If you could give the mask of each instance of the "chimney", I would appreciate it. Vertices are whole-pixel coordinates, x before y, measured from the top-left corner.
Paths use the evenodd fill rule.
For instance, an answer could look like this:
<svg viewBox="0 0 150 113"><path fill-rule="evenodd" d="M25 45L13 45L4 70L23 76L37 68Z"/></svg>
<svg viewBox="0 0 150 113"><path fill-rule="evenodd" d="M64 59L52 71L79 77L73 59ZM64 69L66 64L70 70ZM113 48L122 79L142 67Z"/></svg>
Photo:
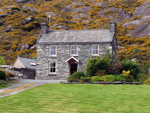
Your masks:
<svg viewBox="0 0 150 113"><path fill-rule="evenodd" d="M116 32L116 23L114 22L110 22L110 33L115 32Z"/></svg>
<svg viewBox="0 0 150 113"><path fill-rule="evenodd" d="M46 34L49 30L49 26L45 23L41 23L41 34Z"/></svg>

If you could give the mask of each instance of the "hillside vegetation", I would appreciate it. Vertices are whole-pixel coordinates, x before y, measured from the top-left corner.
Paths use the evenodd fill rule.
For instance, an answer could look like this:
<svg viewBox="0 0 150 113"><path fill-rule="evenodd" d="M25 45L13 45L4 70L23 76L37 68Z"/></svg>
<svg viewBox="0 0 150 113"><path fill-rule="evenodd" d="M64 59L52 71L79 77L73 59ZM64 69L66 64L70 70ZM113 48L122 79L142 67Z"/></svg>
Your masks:
<svg viewBox="0 0 150 113"><path fill-rule="evenodd" d="M0 5L0 56L5 56L6 63L11 64L14 62L17 56L27 57L32 58L36 58L36 41L40 33L40 24L43 22L49 23L50 28L54 30L69 30L74 29L72 30L93 29L109 29L109 24L112 20L117 23L117 30L118 50L118 54L120 61L126 57L130 59L136 58L140 63L145 64L150 64L150 37L149 33L150 27L149 22L150 24L150 2L143 0L1 0ZM48 15L51 15L50 24L48 19Z"/></svg>

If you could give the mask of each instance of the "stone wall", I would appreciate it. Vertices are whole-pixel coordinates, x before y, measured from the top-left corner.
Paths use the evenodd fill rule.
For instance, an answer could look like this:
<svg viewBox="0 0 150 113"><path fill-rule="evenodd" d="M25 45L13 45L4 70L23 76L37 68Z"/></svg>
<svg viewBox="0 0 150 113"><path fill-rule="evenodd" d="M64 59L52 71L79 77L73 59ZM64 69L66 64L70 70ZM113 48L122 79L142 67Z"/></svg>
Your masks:
<svg viewBox="0 0 150 113"><path fill-rule="evenodd" d="M57 45L57 56L55 57L51 57L49 54L49 49L50 45L37 45L37 56L36 75L36 79L49 79L53 80L55 79L59 80L62 79L66 80L69 75L69 66L68 62L64 62L71 57L70 54L70 45L65 45L59 44L61 45ZM75 56L76 59L79 60L78 69L78 71L82 71L85 72L87 62L91 57L92 44L81 44L83 45L78 45L78 56ZM52 61L57 62L56 67L57 67L56 74L49 74L49 61ZM101 43L103 44L99 44L99 55L101 58L104 53L104 49L106 48L109 48L111 45L111 43Z"/></svg>
<svg viewBox="0 0 150 113"><path fill-rule="evenodd" d="M18 71L24 75L27 76L27 79L35 79L35 70L32 70L21 68L22 69L14 68L14 71Z"/></svg>

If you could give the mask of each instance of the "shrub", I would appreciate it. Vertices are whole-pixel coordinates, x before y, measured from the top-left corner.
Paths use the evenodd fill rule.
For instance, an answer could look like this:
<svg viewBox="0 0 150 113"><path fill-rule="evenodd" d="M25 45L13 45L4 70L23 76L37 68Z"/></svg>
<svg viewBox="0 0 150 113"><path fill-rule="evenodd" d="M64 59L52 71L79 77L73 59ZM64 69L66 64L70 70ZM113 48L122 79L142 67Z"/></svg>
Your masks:
<svg viewBox="0 0 150 113"><path fill-rule="evenodd" d="M141 84L143 84L145 80L147 80L150 76L150 75L140 74L139 73L138 77Z"/></svg>
<svg viewBox="0 0 150 113"><path fill-rule="evenodd" d="M108 74L107 72L108 68L113 60L112 61L112 57L110 53L110 50L106 49L105 50L104 49L105 53L102 57L103 58L96 57L98 58L93 58L88 60L86 70L86 75L90 77L92 76L96 76L95 75L98 70L106 70L104 71Z"/></svg>
<svg viewBox="0 0 150 113"><path fill-rule="evenodd" d="M91 82L96 82L100 81L100 78L102 77L96 76L95 76L91 78Z"/></svg>
<svg viewBox="0 0 150 113"><path fill-rule="evenodd" d="M124 68L124 70L128 71L129 70L131 75L132 75L134 79L138 79L138 74L142 72L142 68L141 68L140 64L127 60L123 60L122 62L121 60L121 63Z"/></svg>
<svg viewBox="0 0 150 113"><path fill-rule="evenodd" d="M115 79L114 75L107 75L106 77L106 81L109 82L114 82L115 81L114 77Z"/></svg>
<svg viewBox="0 0 150 113"><path fill-rule="evenodd" d="M104 70L99 70L94 74L97 76L102 76L106 74L106 71Z"/></svg>
<svg viewBox="0 0 150 113"><path fill-rule="evenodd" d="M4 87L8 85L7 82L4 82L0 81L0 87Z"/></svg>
<svg viewBox="0 0 150 113"><path fill-rule="evenodd" d="M5 71L4 73L1 69L0 71L0 79L5 79L6 77Z"/></svg>
<svg viewBox="0 0 150 113"><path fill-rule="evenodd" d="M112 64L108 69L108 73L111 74L116 74L116 67L113 61ZM121 74L123 69L123 67L121 63L119 62L118 61L117 70L117 74Z"/></svg>
<svg viewBox="0 0 150 113"><path fill-rule="evenodd" d="M74 73L69 77L68 77L67 81L71 82L76 81L78 81L82 78L80 77L85 77L85 76L84 72L80 71L77 71Z"/></svg>
<svg viewBox="0 0 150 113"><path fill-rule="evenodd" d="M79 82L83 82L88 81L86 82L91 81L91 78L89 77L81 77L81 81Z"/></svg>
<svg viewBox="0 0 150 113"><path fill-rule="evenodd" d="M116 75L118 76L115 76L114 80L115 78L115 81L126 81L125 77L121 75Z"/></svg>
<svg viewBox="0 0 150 113"><path fill-rule="evenodd" d="M15 77L16 75L14 73L6 71L5 69L4 71L8 78L9 77Z"/></svg>
<svg viewBox="0 0 150 113"><path fill-rule="evenodd" d="M143 84L150 85L150 79L148 79L143 82L145 83Z"/></svg>
<svg viewBox="0 0 150 113"><path fill-rule="evenodd" d="M2 58L0 55L0 65L5 65L5 61L3 56Z"/></svg>

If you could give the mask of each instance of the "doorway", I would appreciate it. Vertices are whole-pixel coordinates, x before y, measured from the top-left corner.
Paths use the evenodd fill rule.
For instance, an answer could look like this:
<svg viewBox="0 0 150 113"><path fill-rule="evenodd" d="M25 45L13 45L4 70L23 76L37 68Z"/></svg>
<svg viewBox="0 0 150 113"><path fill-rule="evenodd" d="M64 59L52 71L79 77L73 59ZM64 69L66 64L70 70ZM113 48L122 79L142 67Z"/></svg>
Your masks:
<svg viewBox="0 0 150 113"><path fill-rule="evenodd" d="M70 64L70 75L71 75L75 72L77 71L77 64Z"/></svg>

